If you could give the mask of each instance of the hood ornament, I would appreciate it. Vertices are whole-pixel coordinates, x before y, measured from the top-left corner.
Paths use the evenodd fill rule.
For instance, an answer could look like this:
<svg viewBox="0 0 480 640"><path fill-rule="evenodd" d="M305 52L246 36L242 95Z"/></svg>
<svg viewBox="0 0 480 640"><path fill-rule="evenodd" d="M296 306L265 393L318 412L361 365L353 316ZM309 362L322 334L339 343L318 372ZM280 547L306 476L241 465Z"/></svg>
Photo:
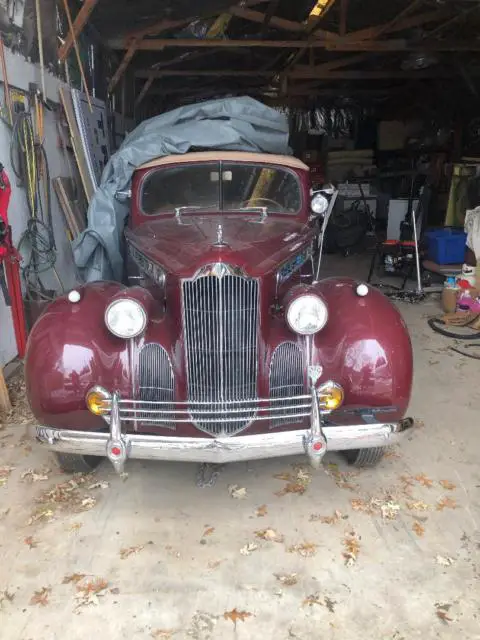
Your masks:
<svg viewBox="0 0 480 640"><path fill-rule="evenodd" d="M217 226L217 235L216 242L212 245L216 247L221 247L228 246L228 244L224 241L223 236L223 226L220 222Z"/></svg>

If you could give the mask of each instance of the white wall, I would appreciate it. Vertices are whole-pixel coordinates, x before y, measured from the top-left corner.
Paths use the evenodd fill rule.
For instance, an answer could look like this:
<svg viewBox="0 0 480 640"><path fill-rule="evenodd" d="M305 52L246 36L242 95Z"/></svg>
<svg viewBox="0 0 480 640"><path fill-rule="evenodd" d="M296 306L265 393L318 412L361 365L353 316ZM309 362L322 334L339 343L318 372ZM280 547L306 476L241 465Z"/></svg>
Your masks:
<svg viewBox="0 0 480 640"><path fill-rule="evenodd" d="M24 189L18 187L10 163L10 129L0 120L0 161L4 166L12 184L12 194L9 210L9 220L12 227L14 244L17 245L29 219ZM56 196L52 188L52 215L57 252L56 268L64 285L67 290L76 284L72 262L70 243L67 237L63 213L60 210ZM45 138L44 145L49 164L51 178L70 175L70 167L59 144L56 121L57 114L45 109L44 122ZM13 54L5 48L8 78L10 85L21 90L28 91L29 83L33 82L41 86L40 68L26 61L22 56ZM6 306L0 292L0 367L16 357L17 352L10 309ZM46 72L46 94L50 101L58 102L59 79ZM59 289L50 272L41 280L47 288Z"/></svg>

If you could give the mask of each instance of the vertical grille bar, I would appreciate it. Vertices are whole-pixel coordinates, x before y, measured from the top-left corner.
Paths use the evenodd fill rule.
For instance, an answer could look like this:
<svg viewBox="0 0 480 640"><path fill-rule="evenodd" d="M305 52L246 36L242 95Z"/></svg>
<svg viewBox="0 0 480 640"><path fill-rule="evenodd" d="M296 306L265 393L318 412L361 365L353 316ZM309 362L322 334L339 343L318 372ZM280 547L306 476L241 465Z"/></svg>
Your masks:
<svg viewBox="0 0 480 640"><path fill-rule="evenodd" d="M211 417L216 413L228 411L228 403L232 400L251 400L257 397L257 356L258 304L258 281L230 274L219 276L213 275L201 276L192 281L183 281L184 328L187 368L188 400L192 402L191 416L198 428L213 435L229 435L244 429L255 416L254 411L246 416L245 422L228 422L221 424L205 423L205 416L195 415L195 401L208 401L217 403ZM241 402L237 408L245 406Z"/></svg>
<svg viewBox="0 0 480 640"><path fill-rule="evenodd" d="M163 411L174 411L174 378L173 371L170 360L167 353L163 347L157 344L152 343L144 346L141 350L139 356L139 399L147 403L141 407L146 411L151 410L157 410L159 407L151 403L162 401L169 402L172 404L162 405ZM144 425L148 425L152 415L140 410L136 413L135 418ZM161 425L164 427L175 430L175 424L169 420ZM160 410L156 417L169 417L168 413L162 414Z"/></svg>
<svg viewBox="0 0 480 640"><path fill-rule="evenodd" d="M270 398L284 398L305 394L304 381L304 360L302 350L296 343L290 342L284 342L277 346L273 354L270 367ZM292 422L292 417L286 419L278 418L270 421L270 428L278 427ZM279 411L281 413L281 407L285 406L297 404L301 405L301 400L286 400L278 403ZM303 413L300 407L297 413ZM289 411L290 416L293 412Z"/></svg>

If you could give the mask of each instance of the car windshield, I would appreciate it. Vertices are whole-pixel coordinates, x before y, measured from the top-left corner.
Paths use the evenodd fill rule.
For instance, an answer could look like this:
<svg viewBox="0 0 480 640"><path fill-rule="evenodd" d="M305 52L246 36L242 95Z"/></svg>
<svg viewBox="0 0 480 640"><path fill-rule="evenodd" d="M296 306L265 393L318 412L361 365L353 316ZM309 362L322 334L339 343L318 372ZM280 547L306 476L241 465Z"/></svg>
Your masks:
<svg viewBox="0 0 480 640"><path fill-rule="evenodd" d="M219 162L198 163L164 167L151 171L144 180L141 197L141 209L146 214L172 213L176 209L184 209L181 213L190 213L196 211L219 211L260 212L280 214L293 214L299 211L301 204L301 193L298 177L286 168L252 164L217 161Z"/></svg>

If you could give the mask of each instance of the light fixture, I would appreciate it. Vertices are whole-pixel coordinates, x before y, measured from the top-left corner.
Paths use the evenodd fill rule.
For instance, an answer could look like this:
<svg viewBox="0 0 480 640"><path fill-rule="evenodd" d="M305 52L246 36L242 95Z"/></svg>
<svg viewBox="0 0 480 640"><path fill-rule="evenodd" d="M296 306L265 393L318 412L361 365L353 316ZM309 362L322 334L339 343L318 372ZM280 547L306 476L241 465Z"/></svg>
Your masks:
<svg viewBox="0 0 480 640"><path fill-rule="evenodd" d="M117 337L126 339L135 337L141 334L145 329L147 322L147 315L142 305L134 299L128 298L120 298L113 301L107 308L105 315L105 323L110 332Z"/></svg>
<svg viewBox="0 0 480 640"><path fill-rule="evenodd" d="M327 307L321 298L313 294L306 294L296 298L289 304L286 314L287 323L294 332L303 335L312 335L320 331L326 324L328 317L328 312Z"/></svg>

